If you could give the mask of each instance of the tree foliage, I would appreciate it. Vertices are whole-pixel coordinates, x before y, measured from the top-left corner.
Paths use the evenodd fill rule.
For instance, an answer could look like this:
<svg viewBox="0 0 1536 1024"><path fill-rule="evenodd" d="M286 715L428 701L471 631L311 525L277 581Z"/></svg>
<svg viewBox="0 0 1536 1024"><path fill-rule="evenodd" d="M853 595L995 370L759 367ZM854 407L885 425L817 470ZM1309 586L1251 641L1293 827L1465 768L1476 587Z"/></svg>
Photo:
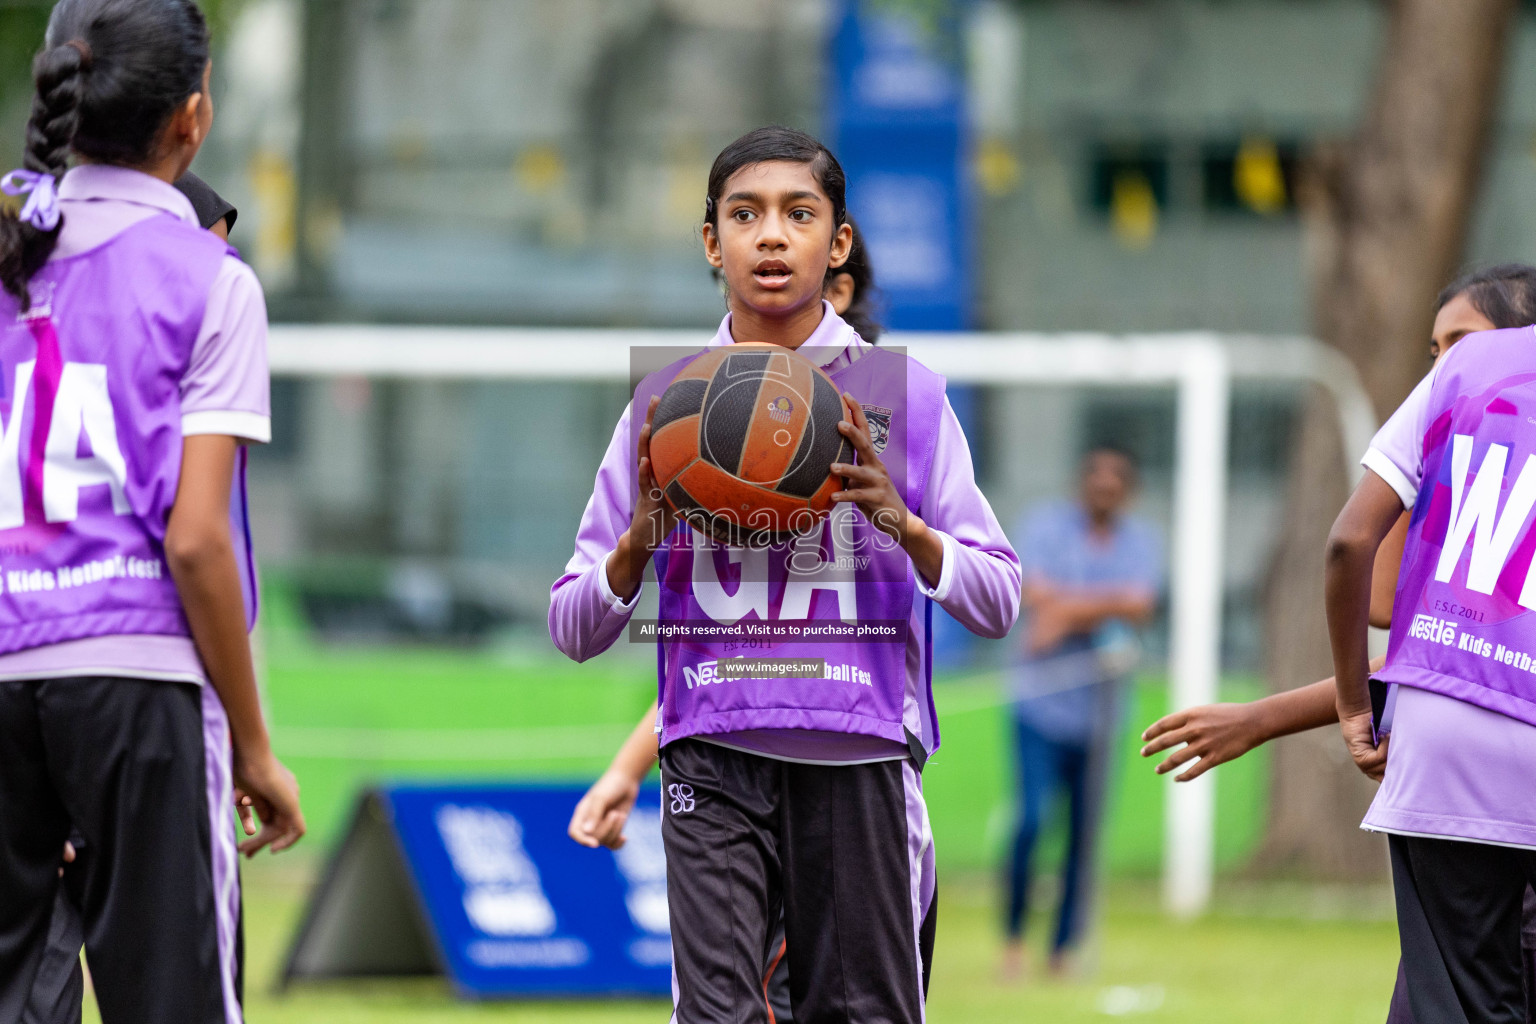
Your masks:
<svg viewBox="0 0 1536 1024"><path fill-rule="evenodd" d="M53 4L52 0L0 0L0 108L8 106L20 95L27 95L32 87L30 71L32 59L40 47ZM245 0L198 0L209 21L216 48Z"/></svg>

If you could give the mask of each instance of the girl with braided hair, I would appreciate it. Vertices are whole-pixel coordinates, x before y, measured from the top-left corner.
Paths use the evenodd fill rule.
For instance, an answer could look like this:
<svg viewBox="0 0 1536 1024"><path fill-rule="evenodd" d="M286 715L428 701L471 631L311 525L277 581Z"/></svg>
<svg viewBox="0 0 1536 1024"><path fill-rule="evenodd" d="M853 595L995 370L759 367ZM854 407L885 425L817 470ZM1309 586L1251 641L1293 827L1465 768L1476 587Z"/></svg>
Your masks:
<svg viewBox="0 0 1536 1024"><path fill-rule="evenodd" d="M46 948L57 888L59 851L72 824L84 838L79 899L86 950L104 1020L241 1021L237 849L229 807L235 786L248 796L264 827L238 850L286 849L305 831L293 777L273 755L256 694L248 637L256 606L244 498L244 445L270 439L265 303L254 275L218 237L200 229L192 203L171 185L186 173L211 125L208 28L193 0L60 0L33 68L36 87L24 167L3 177L4 191L24 199L17 213L0 216L0 745L6 765L0 779L0 1021L20 1018Z"/></svg>

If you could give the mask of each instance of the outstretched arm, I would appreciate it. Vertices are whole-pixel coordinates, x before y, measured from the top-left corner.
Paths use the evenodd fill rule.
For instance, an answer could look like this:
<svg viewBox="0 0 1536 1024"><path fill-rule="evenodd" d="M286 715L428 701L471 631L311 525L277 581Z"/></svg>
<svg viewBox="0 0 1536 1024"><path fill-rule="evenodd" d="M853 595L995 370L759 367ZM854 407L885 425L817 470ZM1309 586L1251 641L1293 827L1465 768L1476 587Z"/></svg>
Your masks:
<svg viewBox="0 0 1536 1024"><path fill-rule="evenodd" d="M1159 775L1175 771L1193 759L1199 759L1174 778L1185 783L1219 765L1235 759L1275 738L1337 723L1335 679L1331 678L1245 703L1220 703L1184 709L1157 720L1143 732L1141 755L1146 758L1178 747L1154 769ZM1382 655L1370 663L1372 672L1379 670L1386 660Z"/></svg>
<svg viewBox="0 0 1536 1024"><path fill-rule="evenodd" d="M1337 721L1332 679L1245 703L1220 703L1184 709L1159 719L1144 731L1141 755L1145 758L1179 746L1154 769L1161 775L1199 759L1174 778L1181 783L1195 779L1217 765L1231 761L1273 738Z"/></svg>

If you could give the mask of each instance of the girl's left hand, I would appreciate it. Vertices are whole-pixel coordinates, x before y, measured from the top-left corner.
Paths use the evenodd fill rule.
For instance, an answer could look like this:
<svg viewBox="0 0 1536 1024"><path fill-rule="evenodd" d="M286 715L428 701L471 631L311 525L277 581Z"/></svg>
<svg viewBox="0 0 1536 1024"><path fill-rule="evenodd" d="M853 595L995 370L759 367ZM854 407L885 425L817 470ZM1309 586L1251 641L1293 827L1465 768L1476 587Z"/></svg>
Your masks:
<svg viewBox="0 0 1536 1024"><path fill-rule="evenodd" d="M871 524L905 547L911 516L886 467L874 449L867 419L861 406L846 392L842 395L846 418L837 425L841 433L850 441L858 456L859 464L833 463L830 468L832 473L844 478L845 489L832 493L833 502L854 502Z"/></svg>
<svg viewBox="0 0 1536 1024"><path fill-rule="evenodd" d="M1146 758L1182 745L1156 766L1155 772L1160 775L1176 770L1191 760L1199 759L1174 778L1177 782L1185 782L1195 779L1212 768L1242 756L1264 742L1260 710L1255 703L1218 703L1181 710L1160 719L1143 731L1141 755Z"/></svg>
<svg viewBox="0 0 1536 1024"><path fill-rule="evenodd" d="M624 828L637 800L640 784L633 778L611 767L583 796L574 810L568 826L568 835L579 844L592 848L604 846L617 851L625 844Z"/></svg>

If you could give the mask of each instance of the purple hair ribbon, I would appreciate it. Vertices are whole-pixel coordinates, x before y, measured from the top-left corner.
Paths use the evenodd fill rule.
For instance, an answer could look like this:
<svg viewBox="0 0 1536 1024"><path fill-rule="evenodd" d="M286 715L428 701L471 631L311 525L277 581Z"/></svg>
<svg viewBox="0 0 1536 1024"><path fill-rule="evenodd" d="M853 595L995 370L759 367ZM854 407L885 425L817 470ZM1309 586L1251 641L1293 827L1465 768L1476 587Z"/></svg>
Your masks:
<svg viewBox="0 0 1536 1024"><path fill-rule="evenodd" d="M17 168L0 179L0 192L12 196L28 195L27 199L19 213L18 218L41 231L50 231L57 227L60 219L60 213L55 177L50 174Z"/></svg>

